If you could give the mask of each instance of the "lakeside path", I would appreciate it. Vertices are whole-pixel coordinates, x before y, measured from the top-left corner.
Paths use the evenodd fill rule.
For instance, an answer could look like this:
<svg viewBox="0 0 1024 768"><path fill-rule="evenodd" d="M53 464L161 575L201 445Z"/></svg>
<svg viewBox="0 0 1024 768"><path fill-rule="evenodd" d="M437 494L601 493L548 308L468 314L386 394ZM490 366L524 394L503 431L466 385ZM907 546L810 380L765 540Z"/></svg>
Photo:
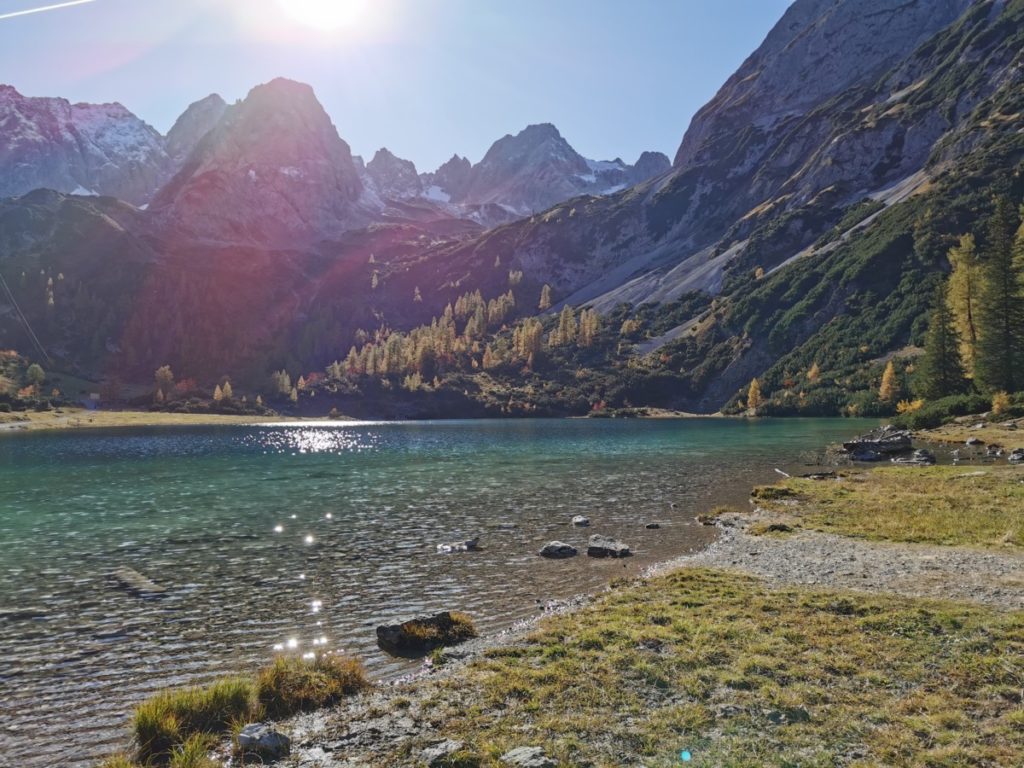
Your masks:
<svg viewBox="0 0 1024 768"><path fill-rule="evenodd" d="M651 568L639 582L613 583L605 593L559 605L534 621L445 652L443 665L349 701L335 710L299 717L285 724L295 742L288 768L354 768L358 766L678 766L681 749L691 753L694 766L996 766L1024 764L1024 476L1024 467L958 467L846 470L820 481L791 479L754 491L750 510L720 509L703 519L722 533L707 550ZM514 749L533 750L534 762L503 759Z"/></svg>

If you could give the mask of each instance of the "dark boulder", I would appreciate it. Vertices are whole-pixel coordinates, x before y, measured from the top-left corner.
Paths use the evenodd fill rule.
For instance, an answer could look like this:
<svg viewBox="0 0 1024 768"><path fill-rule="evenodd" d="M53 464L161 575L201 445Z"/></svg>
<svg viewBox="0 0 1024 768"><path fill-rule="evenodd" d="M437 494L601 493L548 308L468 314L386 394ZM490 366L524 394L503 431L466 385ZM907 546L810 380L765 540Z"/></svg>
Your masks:
<svg viewBox="0 0 1024 768"><path fill-rule="evenodd" d="M378 647L393 655L414 657L423 655L436 648L461 643L478 635L470 617L463 613L446 611L427 617L419 617L396 624L378 626L376 630Z"/></svg>
<svg viewBox="0 0 1024 768"><path fill-rule="evenodd" d="M556 559L570 558L577 555L578 551L575 547L560 541L552 541L545 545L539 552L540 556L547 558Z"/></svg>
<svg viewBox="0 0 1024 768"><path fill-rule="evenodd" d="M600 558L607 557L618 558L630 556L631 552L629 546L610 537L595 534L589 538L587 556Z"/></svg>

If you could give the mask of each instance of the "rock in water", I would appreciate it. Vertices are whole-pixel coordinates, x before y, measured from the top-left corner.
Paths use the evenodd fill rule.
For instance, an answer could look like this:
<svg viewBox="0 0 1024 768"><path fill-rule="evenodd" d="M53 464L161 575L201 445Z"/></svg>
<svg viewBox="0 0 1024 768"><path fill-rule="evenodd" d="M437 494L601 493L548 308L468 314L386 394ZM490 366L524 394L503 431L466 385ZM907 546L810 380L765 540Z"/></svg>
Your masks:
<svg viewBox="0 0 1024 768"><path fill-rule="evenodd" d="M610 537L595 534L589 538L587 555L593 557L610 557L617 558L626 557L631 554L629 546Z"/></svg>
<svg viewBox="0 0 1024 768"><path fill-rule="evenodd" d="M435 648L458 644L478 635L469 617L462 613L445 611L428 617L419 617L396 624L378 626L376 630L378 647L393 655L413 657L423 655Z"/></svg>
<svg viewBox="0 0 1024 768"><path fill-rule="evenodd" d="M283 734L273 729L272 725L268 723L247 724L238 734L238 746L243 755L255 756L263 760L275 761L290 754L290 739Z"/></svg>
<svg viewBox="0 0 1024 768"><path fill-rule="evenodd" d="M588 527L590 524L590 520L588 517L581 515L577 515L572 518L572 525L578 527Z"/></svg>
<svg viewBox="0 0 1024 768"><path fill-rule="evenodd" d="M519 747L508 752L501 756L500 762L513 768L557 768L557 763L546 755L542 747Z"/></svg>
<svg viewBox="0 0 1024 768"><path fill-rule="evenodd" d="M912 448L912 437L910 432L905 430L899 430L891 426L887 426L859 437L852 441L843 444L843 448L847 451L854 454L870 451L882 454L896 454L909 452Z"/></svg>
<svg viewBox="0 0 1024 768"><path fill-rule="evenodd" d="M578 550L574 547L561 541L552 541L545 545L539 552L540 556L555 559L569 558L578 555Z"/></svg>
<svg viewBox="0 0 1024 768"><path fill-rule="evenodd" d="M123 589L134 595L145 598L152 598L163 597L166 593L166 589L158 585L147 577L129 567L121 567L109 574L119 588Z"/></svg>

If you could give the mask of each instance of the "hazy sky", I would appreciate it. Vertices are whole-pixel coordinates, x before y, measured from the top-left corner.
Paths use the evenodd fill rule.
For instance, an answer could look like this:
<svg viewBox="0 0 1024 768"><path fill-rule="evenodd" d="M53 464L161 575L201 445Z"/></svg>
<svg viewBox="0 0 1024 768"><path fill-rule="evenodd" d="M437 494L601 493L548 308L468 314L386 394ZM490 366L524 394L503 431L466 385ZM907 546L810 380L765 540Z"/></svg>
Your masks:
<svg viewBox="0 0 1024 768"><path fill-rule="evenodd" d="M281 75L311 83L344 139L368 159L381 145L416 162L419 170L431 170L456 152L477 162L494 140L536 122L553 122L580 153L598 159L623 158L631 163L646 148L673 156L691 117L759 43L787 7L790 0L226 0L95 0L72 7L0 20L0 79L28 95L64 96L74 101L119 101L164 133L188 104L214 91L233 102L255 85ZM0 15L60 3L68 0L0 0Z"/></svg>

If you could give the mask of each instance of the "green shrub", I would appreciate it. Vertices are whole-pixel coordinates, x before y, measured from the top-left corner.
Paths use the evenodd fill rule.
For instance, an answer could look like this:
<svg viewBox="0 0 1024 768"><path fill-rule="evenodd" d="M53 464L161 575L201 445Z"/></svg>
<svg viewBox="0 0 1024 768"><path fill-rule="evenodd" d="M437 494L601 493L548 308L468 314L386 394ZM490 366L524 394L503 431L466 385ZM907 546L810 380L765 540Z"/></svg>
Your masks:
<svg viewBox="0 0 1024 768"><path fill-rule="evenodd" d="M345 656L331 655L320 657L311 662L295 659L278 658L274 664L261 670L257 678L256 688L258 701L268 717L278 718L334 704L344 696L355 693L368 687L369 683L362 665L358 660Z"/></svg>

